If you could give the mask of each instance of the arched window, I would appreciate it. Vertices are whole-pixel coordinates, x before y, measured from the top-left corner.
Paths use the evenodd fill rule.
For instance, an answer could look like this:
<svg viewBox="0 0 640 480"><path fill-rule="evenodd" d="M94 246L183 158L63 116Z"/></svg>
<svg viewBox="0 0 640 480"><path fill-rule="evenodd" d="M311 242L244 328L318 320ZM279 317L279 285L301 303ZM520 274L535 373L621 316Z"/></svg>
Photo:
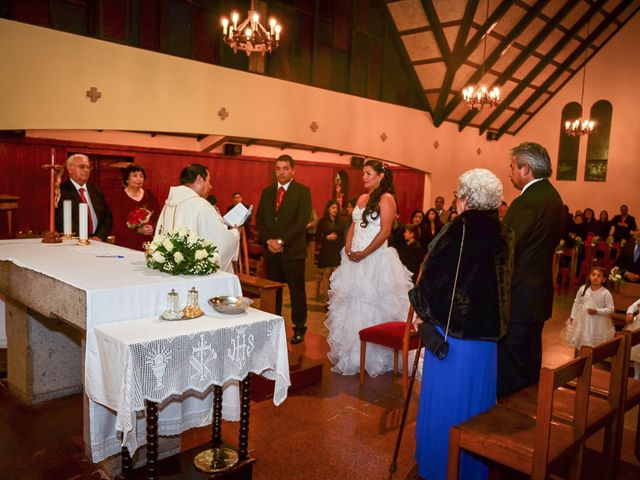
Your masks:
<svg viewBox="0 0 640 480"><path fill-rule="evenodd" d="M588 136L587 152L584 181L606 181L612 114L612 104L606 100L599 100L592 105L589 118L595 122L595 126L594 131Z"/></svg>
<svg viewBox="0 0 640 480"><path fill-rule="evenodd" d="M565 121L572 121L577 118L581 117L582 111L581 105L577 102L570 102L563 108L561 116L558 161L556 172L556 180L571 180L575 181L577 177L577 171L579 148L579 137L571 137L565 133Z"/></svg>

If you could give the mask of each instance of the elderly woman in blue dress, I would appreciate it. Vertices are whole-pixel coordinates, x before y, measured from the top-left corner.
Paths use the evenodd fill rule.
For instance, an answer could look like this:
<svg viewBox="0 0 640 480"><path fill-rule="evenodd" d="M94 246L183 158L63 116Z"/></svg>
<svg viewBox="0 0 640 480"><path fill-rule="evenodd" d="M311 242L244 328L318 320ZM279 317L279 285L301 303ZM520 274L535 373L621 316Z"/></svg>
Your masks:
<svg viewBox="0 0 640 480"><path fill-rule="evenodd" d="M513 263L513 234L499 219L497 210L501 202L503 188L499 179L487 169L474 169L464 173L459 179L456 191L458 216L444 227L432 242L424 263L421 280L410 293L410 299L418 317L415 323L425 345L431 345L424 357L422 388L416 428L416 456L420 476L430 480L446 479L449 431L451 427L496 404L497 354L497 342L505 335L509 317L511 270ZM461 456L460 479L485 479L488 475L488 467L479 459L463 452ZM435 349L446 337L446 346Z"/></svg>

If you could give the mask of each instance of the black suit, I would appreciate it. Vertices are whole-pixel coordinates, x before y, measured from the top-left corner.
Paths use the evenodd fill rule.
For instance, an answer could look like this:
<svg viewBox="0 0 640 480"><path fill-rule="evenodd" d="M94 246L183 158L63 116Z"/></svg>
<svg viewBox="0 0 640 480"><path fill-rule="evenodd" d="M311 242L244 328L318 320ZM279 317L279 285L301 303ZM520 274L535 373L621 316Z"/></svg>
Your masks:
<svg viewBox="0 0 640 480"><path fill-rule="evenodd" d="M563 232L565 221L563 203L559 194L546 178L529 186L510 206L504 218L504 223L514 230L516 242L511 294L511 316L507 335L499 345L498 366L498 397L504 396L538 382L541 365L542 349L541 335L544 322L551 317L554 288L552 273L553 256Z"/></svg>
<svg viewBox="0 0 640 480"><path fill-rule="evenodd" d="M620 255L616 261L615 265L619 267L623 276L625 272L629 272L640 275L640 256L637 261L634 261L634 254L636 243L632 241L625 244L621 251ZM630 281L629 278L625 280Z"/></svg>
<svg viewBox="0 0 640 480"><path fill-rule="evenodd" d="M306 235L306 227L310 220L311 214L311 194L307 187L293 180L289 185L278 210L276 210L276 203L278 184L274 184L264 189L259 204L256 216L256 223L260 236L269 279L287 283L290 291L292 311L292 321L295 326L295 334L304 334L306 330L307 311L305 285L305 261L307 248ZM269 239L283 239L283 252L275 254L270 252L265 242ZM280 290L276 299L276 313L280 316L282 308L282 294Z"/></svg>
<svg viewBox="0 0 640 480"><path fill-rule="evenodd" d="M97 186L87 183L85 186L97 218L97 225L94 225L94 232L89 232L89 237L94 236L98 237L104 241L110 233L112 224L112 215L105 200L103 193ZM61 198L55 212L55 226L57 231L62 232L63 228L63 200L72 200L72 232L78 234L79 228L78 212L81 201L79 193L71 180L67 180L60 185Z"/></svg>

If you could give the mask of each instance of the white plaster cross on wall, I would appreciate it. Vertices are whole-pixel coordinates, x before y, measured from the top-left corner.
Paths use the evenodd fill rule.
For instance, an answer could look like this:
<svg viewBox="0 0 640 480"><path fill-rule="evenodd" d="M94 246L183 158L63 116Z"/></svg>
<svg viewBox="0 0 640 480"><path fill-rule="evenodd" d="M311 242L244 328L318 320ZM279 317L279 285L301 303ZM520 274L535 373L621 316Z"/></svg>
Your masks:
<svg viewBox="0 0 640 480"><path fill-rule="evenodd" d="M95 102L99 99L101 98L102 94L96 87L91 87L90 90L86 91L86 96L90 98L91 102Z"/></svg>
<svg viewBox="0 0 640 480"><path fill-rule="evenodd" d="M229 115L229 113L224 106L217 113L218 115L221 119L223 122Z"/></svg>

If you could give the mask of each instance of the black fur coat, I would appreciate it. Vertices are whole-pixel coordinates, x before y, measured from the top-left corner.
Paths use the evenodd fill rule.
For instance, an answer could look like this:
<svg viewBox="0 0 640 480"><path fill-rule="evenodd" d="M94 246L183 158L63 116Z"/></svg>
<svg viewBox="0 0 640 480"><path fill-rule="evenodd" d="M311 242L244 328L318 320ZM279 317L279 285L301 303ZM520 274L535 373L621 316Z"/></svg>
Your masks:
<svg viewBox="0 0 640 480"><path fill-rule="evenodd" d="M445 331L449 313L464 224L466 229L449 330L449 335L459 339L492 340L497 341L506 334L510 313L510 291L513 266L513 251L514 241L513 232L498 219L497 211L468 210L446 225L430 245L428 254L422 266L422 276L417 286L409 292L410 300L417 314L424 320L438 325Z"/></svg>

